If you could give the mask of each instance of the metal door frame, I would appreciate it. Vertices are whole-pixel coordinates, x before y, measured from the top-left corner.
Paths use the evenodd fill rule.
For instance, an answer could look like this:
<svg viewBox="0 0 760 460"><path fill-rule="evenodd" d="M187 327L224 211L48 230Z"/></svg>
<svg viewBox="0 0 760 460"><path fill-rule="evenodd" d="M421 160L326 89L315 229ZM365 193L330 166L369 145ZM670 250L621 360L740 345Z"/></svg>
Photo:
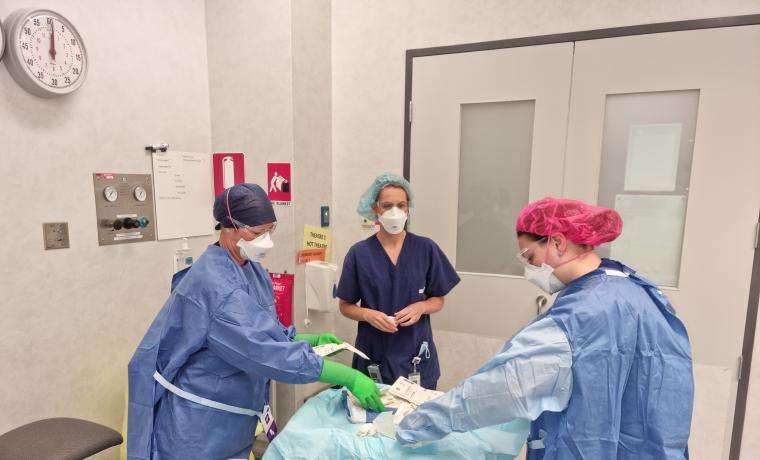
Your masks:
<svg viewBox="0 0 760 460"><path fill-rule="evenodd" d="M417 57L431 56L531 46L592 40L670 32L754 25L760 24L760 14L658 23L555 34L425 48L406 50L404 118L404 144L403 171L405 179L410 180L412 103L413 60ZM738 460L740 455L749 386L749 382L760 298L760 246L756 238L755 249L742 353L742 360L735 409L729 460ZM760 233L760 218L757 226Z"/></svg>

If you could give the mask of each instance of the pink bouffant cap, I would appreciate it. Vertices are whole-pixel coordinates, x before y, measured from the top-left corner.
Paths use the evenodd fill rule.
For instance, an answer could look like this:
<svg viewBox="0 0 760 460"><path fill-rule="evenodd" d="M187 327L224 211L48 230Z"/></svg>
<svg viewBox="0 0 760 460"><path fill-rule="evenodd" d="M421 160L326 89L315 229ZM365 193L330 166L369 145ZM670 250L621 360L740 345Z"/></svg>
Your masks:
<svg viewBox="0 0 760 460"><path fill-rule="evenodd" d="M539 236L546 237L562 234L568 239L576 244L596 246L615 240L622 233L622 220L618 212L612 209L591 205L575 200L548 197L533 202L524 207L517 218L516 231L534 234Z"/></svg>

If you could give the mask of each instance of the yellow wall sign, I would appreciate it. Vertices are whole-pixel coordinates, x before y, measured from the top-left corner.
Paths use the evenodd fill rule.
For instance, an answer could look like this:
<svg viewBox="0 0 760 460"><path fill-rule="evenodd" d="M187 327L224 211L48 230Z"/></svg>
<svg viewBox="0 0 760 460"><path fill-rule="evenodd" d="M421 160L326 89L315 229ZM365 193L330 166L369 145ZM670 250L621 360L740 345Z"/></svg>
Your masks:
<svg viewBox="0 0 760 460"><path fill-rule="evenodd" d="M326 250L325 260L329 261L329 250L331 238L329 229L309 225L305 225L304 232L303 249L318 249L322 248Z"/></svg>

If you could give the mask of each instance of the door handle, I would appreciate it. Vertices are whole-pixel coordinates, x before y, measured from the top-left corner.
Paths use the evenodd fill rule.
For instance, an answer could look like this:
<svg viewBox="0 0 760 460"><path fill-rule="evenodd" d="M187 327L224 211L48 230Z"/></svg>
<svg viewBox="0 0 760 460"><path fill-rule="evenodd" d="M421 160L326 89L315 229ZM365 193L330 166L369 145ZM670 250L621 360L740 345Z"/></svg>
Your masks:
<svg viewBox="0 0 760 460"><path fill-rule="evenodd" d="M541 314L541 310L547 305L548 301L547 297L543 295L539 295L535 300L537 308L537 314Z"/></svg>

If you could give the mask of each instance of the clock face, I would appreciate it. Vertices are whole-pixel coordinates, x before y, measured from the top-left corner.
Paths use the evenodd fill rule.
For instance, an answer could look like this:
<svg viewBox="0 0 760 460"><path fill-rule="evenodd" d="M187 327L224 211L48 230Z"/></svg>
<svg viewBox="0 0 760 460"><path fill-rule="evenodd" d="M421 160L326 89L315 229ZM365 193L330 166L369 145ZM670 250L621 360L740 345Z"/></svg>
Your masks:
<svg viewBox="0 0 760 460"><path fill-rule="evenodd" d="M9 49L8 65L12 75L20 85L34 94L45 97L67 94L79 88L86 77L87 65L87 54L79 34L67 19L59 14L49 10L22 10L11 15L7 24Z"/></svg>

